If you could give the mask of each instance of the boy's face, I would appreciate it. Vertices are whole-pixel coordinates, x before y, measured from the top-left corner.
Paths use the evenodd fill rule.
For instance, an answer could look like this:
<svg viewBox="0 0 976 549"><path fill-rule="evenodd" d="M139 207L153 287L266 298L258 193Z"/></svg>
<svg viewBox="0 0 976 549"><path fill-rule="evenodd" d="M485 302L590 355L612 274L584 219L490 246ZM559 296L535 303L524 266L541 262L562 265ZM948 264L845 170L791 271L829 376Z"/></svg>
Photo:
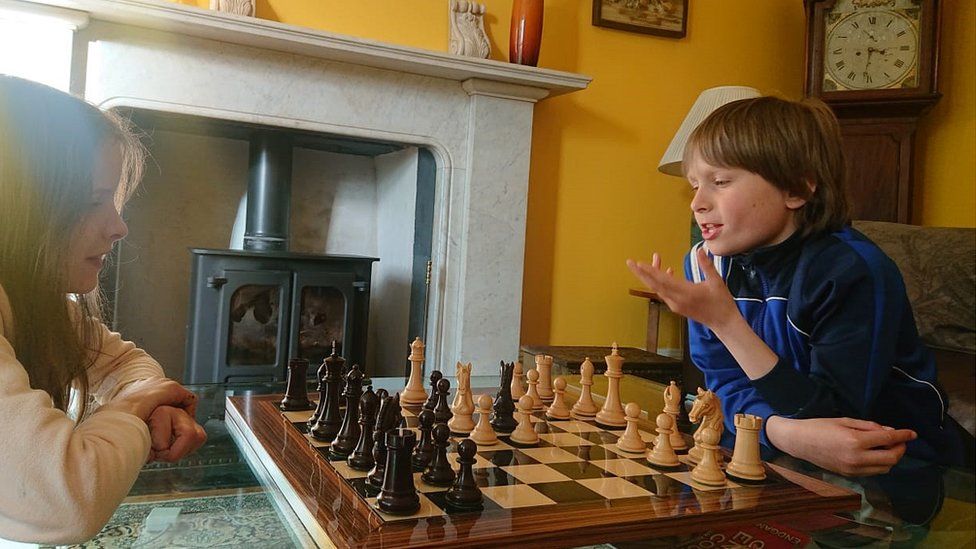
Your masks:
<svg viewBox="0 0 976 549"><path fill-rule="evenodd" d="M98 275L104 263L105 256L110 252L113 244L127 234L127 228L115 204L115 195L120 181L122 160L121 151L117 144L113 143L104 147L94 169L92 195L80 222L73 231L69 251L68 266L68 291L74 293L86 293L95 288L98 282Z"/></svg>
<svg viewBox="0 0 976 549"><path fill-rule="evenodd" d="M698 154L694 154L687 168L686 175L695 192L691 207L709 251L715 255L729 256L776 244L785 240L796 230L795 213L807 201L776 187L759 175L744 169L715 166L708 163Z"/></svg>

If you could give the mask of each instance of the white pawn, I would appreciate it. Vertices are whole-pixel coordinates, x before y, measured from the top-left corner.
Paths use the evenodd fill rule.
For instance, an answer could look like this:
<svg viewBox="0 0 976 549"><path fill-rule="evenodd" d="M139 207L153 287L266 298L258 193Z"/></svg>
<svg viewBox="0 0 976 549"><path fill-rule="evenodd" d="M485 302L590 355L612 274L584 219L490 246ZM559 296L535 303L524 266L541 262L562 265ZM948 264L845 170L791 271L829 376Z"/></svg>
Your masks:
<svg viewBox="0 0 976 549"><path fill-rule="evenodd" d="M492 402L491 397L486 394L482 394L478 399L478 403L479 421L475 428L468 437L479 446L490 446L498 443L499 441L495 432L490 423L490 417Z"/></svg>
<svg viewBox="0 0 976 549"><path fill-rule="evenodd" d="M674 420L670 414L666 412L662 412L656 417L657 431L658 435L655 441L653 449L647 451L647 460L650 464L662 467L676 467L681 464L673 448L670 444L670 436L674 427Z"/></svg>
<svg viewBox="0 0 976 549"><path fill-rule="evenodd" d="M538 393L537 388L539 381L539 373L535 370L529 370L527 373L528 390L525 396L529 396L532 402L531 409L536 411L543 410L543 403L541 398Z"/></svg>
<svg viewBox="0 0 976 549"><path fill-rule="evenodd" d="M532 425L531 419L532 403L532 398L528 395L523 395L519 400L517 404L519 417L519 421L514 431L510 436L510 441L523 445L531 445L538 444L539 438Z"/></svg>
<svg viewBox="0 0 976 549"><path fill-rule="evenodd" d="M580 397L572 408L572 416L578 419L584 420L593 419L599 409L592 398L591 388L593 384L594 365L587 356L580 367L581 377L580 384L581 382L582 389Z"/></svg>
<svg viewBox="0 0 976 549"><path fill-rule="evenodd" d="M571 418L571 411L565 402L565 394L566 382L562 377L558 377L553 381L554 399L552 403L548 408L546 414L549 419L558 420L567 420Z"/></svg>
<svg viewBox="0 0 976 549"><path fill-rule="evenodd" d="M702 451L701 461L691 470L691 479L704 485L715 486L724 486L726 483L726 478L724 473L721 469L718 456L720 455L718 443L720 438L717 430L707 427L703 427L700 444Z"/></svg>
<svg viewBox="0 0 976 549"><path fill-rule="evenodd" d="M639 405L634 402L626 404L625 410L627 425L626 429L624 433L617 442L617 447L623 451L637 453L644 453L646 449L646 445L640 435L638 428L639 415L641 411Z"/></svg>
<svg viewBox="0 0 976 549"><path fill-rule="evenodd" d="M524 375L523 369L521 361L516 361L513 371L513 376L511 384L511 391L513 400L516 401L523 396L526 392L522 382Z"/></svg>

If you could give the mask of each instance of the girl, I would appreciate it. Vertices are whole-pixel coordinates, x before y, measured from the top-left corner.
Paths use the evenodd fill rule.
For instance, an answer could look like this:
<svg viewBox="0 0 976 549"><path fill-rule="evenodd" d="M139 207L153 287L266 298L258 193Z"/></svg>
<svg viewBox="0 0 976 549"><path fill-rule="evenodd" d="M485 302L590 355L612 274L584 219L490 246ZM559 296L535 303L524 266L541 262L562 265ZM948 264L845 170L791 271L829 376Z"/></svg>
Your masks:
<svg viewBox="0 0 976 549"><path fill-rule="evenodd" d="M194 421L195 395L164 376L159 363L98 321L97 285L99 272L114 242L126 236L127 229L118 212L140 177L144 151L127 125L113 115L57 90L21 79L0 75L0 419L0 468L5 476L0 488L0 538L39 543L73 543L89 539L102 528L131 487L142 465L152 459L176 461L205 442L204 430Z"/></svg>

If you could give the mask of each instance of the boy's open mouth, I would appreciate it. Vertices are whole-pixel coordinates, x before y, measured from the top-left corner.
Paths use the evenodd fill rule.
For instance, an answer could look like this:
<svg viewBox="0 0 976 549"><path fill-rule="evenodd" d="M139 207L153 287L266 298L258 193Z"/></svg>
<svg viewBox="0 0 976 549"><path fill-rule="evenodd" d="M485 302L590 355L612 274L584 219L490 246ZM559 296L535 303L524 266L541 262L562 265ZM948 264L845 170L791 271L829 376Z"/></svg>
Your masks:
<svg viewBox="0 0 976 549"><path fill-rule="evenodd" d="M708 223L700 225L703 239L707 241L712 239L716 237L721 231L723 225L711 223Z"/></svg>

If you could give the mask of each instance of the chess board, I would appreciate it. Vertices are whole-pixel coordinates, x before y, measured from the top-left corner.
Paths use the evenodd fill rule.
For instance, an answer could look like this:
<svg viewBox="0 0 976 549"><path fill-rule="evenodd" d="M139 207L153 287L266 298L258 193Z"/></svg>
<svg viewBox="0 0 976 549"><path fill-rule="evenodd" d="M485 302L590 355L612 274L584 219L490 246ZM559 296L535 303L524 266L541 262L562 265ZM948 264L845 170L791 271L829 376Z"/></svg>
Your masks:
<svg viewBox="0 0 976 549"><path fill-rule="evenodd" d="M531 542L542 547L574 546L591 543L645 539L657 535L686 534L739 522L753 522L779 516L836 512L858 508L861 500L857 494L767 463L767 480L755 483L729 481L727 486L715 488L698 484L690 478L690 466L685 463L675 470L661 470L648 463L643 455L621 451L615 443L624 430L607 430L591 422L546 420L540 413L531 417L541 443L531 447L520 447L501 435L498 445L479 446L473 471L484 496L483 508L473 511L450 508L445 499L447 488L426 485L415 472L415 483L421 499L421 510L407 517L384 514L375 505L375 494L367 489L366 473L352 469L342 460L330 460L327 444L309 437L306 421L312 412L281 412L277 408L281 395L230 397L227 403L227 420L232 432L264 467L268 477L311 535L325 546L509 546ZM403 407L407 427L417 430L419 407ZM453 436L448 457L457 470L456 442L461 439ZM645 424L640 434L650 447L655 436Z"/></svg>

